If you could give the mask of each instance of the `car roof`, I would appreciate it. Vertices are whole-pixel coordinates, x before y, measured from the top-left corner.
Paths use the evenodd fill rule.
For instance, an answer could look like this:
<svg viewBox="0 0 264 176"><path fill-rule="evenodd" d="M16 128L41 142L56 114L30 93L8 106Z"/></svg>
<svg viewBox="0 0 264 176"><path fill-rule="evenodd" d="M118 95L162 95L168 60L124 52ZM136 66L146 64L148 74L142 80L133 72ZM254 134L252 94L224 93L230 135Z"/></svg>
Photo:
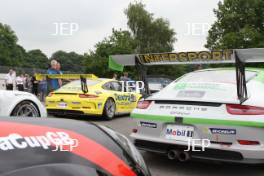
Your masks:
<svg viewBox="0 0 264 176"><path fill-rule="evenodd" d="M204 69L193 71L194 72L208 71L212 71L225 70L235 70L235 67L223 67L219 68L212 68ZM248 67L247 66L246 71L248 71L263 72L264 74L264 69L262 68L258 68Z"/></svg>

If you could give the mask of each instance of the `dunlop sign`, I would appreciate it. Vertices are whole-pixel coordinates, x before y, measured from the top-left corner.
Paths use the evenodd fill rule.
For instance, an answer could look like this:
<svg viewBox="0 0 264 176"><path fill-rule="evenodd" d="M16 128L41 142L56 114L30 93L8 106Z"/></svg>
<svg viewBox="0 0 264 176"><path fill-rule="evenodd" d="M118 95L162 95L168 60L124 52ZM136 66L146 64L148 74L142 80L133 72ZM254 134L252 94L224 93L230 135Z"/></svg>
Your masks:
<svg viewBox="0 0 264 176"><path fill-rule="evenodd" d="M138 57L140 63L146 65L152 65L159 64L157 65L164 64L199 64L208 63L206 64L215 63L234 63L235 61L232 56L233 52L233 50L224 50L222 51L209 51L189 52L169 53L139 54Z"/></svg>

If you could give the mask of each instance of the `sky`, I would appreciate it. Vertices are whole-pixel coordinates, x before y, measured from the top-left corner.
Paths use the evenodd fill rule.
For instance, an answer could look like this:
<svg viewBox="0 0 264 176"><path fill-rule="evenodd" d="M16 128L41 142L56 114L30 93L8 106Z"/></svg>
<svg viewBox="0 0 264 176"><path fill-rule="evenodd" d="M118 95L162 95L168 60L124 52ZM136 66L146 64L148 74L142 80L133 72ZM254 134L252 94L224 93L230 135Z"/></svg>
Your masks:
<svg viewBox="0 0 264 176"><path fill-rule="evenodd" d="M112 33L112 28L119 29L127 29L127 20L124 11L133 0L0 0L0 23L8 24L15 32L19 39L18 43L23 46L26 50L41 49L49 58L55 51L62 50L69 52L72 51L82 54L86 53L94 49L94 45ZM154 14L155 18L161 17L166 19L170 22L170 26L176 33L177 40L174 45L174 51L190 51L205 50L204 46L208 30L216 19L212 9L217 8L218 0L140 0L145 4L148 11Z"/></svg>

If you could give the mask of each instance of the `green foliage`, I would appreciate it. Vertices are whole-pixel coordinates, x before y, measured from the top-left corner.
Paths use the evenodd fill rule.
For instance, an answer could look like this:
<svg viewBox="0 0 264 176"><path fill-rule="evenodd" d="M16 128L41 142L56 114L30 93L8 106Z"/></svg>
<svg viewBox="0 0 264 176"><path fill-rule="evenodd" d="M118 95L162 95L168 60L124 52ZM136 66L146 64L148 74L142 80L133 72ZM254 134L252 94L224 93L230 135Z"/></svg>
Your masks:
<svg viewBox="0 0 264 176"><path fill-rule="evenodd" d="M176 40L176 34L174 30L170 26L168 20L161 18L157 18L155 19L153 14L149 12L145 9L145 5L140 2L130 3L128 7L125 11L128 20L127 24L131 32L136 44L136 48L135 53L148 53L167 52L171 52L173 49L173 45ZM187 67L182 65L180 66L154 66L148 67L148 75L167 75L175 78L181 75L187 71Z"/></svg>
<svg viewBox="0 0 264 176"><path fill-rule="evenodd" d="M47 56L43 53L42 52L41 50L37 49L33 50L31 50L27 52L27 57L26 57L24 62L23 67L31 68L46 69L48 68L48 60Z"/></svg>
<svg viewBox="0 0 264 176"><path fill-rule="evenodd" d="M84 56L76 53L74 52L56 51L58 52L53 53L51 57L53 59L57 60L61 65L61 70L69 71L77 73L81 73L85 71L84 60Z"/></svg>
<svg viewBox="0 0 264 176"><path fill-rule="evenodd" d="M5 65L12 66L21 64L21 57L23 57L24 52L23 48L17 45L17 41L18 41L17 37L14 32L10 27L10 26L0 23L0 65Z"/></svg>
<svg viewBox="0 0 264 176"><path fill-rule="evenodd" d="M97 43L94 48L96 48L94 52L91 51L89 54L85 54L85 58L86 72L89 73L93 73L101 77L111 77L113 73L108 67L108 59L109 55L120 54L129 54L134 53L134 52L136 45L134 40L131 35L129 31L123 30L117 30L113 29L112 31L112 35L106 38L102 41Z"/></svg>
<svg viewBox="0 0 264 176"><path fill-rule="evenodd" d="M216 22L214 23L209 31L209 34L207 38L207 44L204 46L209 49L246 48L260 47L264 47L264 0L225 0L222 2L220 1L218 5L218 9L215 9L214 12L217 18Z"/></svg>
<svg viewBox="0 0 264 176"><path fill-rule="evenodd" d="M0 23L0 65L3 66L19 67L40 68L47 68L47 64L48 60L47 56L44 54L39 50L32 50L28 52L21 46L17 44L18 40L18 39L15 33L10 27L10 26Z"/></svg>
<svg viewBox="0 0 264 176"><path fill-rule="evenodd" d="M145 8L145 5L141 3L135 2L137 3L130 3L128 7L125 11L128 20L127 24L132 33L133 37L135 40L137 48L136 47L136 52L139 53L163 52L169 52L173 50L173 43L176 41L174 29L170 28L168 20L161 18L154 19L153 14L148 12Z"/></svg>

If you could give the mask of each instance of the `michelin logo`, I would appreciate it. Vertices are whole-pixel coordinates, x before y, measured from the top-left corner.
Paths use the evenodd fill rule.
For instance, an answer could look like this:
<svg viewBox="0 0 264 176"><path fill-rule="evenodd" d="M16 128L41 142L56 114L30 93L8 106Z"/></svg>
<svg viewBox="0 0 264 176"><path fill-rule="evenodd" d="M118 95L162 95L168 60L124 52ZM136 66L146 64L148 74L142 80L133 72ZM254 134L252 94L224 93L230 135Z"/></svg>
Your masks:
<svg viewBox="0 0 264 176"><path fill-rule="evenodd" d="M74 148L78 146L78 140L76 139L72 139L67 132L46 132L45 135L35 136L30 136L24 137L19 134L15 133L10 134L9 136L4 137L0 137L0 151L7 151L17 149L34 148L38 147L39 148L48 149L52 146L56 148L51 151L72 151L73 149Z"/></svg>
<svg viewBox="0 0 264 176"><path fill-rule="evenodd" d="M230 135L235 135L236 134L236 130L234 129L226 129L214 128L210 128L211 133L213 134L217 134Z"/></svg>

